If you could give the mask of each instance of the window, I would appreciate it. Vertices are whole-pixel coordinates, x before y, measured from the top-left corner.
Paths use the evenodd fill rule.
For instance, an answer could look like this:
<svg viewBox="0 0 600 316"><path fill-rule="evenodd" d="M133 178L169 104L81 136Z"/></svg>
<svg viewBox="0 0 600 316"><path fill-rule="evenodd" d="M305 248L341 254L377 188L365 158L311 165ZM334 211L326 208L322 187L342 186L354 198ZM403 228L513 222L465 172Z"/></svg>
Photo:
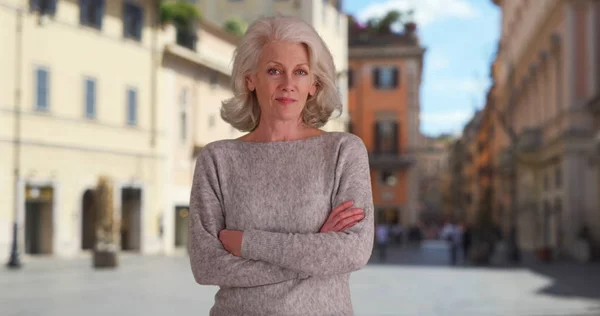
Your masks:
<svg viewBox="0 0 600 316"><path fill-rule="evenodd" d="M395 67L377 67L373 69L373 85L378 89L394 89L398 87L399 83L399 70Z"/></svg>
<svg viewBox="0 0 600 316"><path fill-rule="evenodd" d="M322 11L322 23L325 24L327 19L327 7L329 3L329 0L323 0L322 5L323 6Z"/></svg>
<svg viewBox="0 0 600 316"><path fill-rule="evenodd" d="M102 29L102 20L104 13L104 0L79 0L80 8L80 23L83 25L90 26L98 29Z"/></svg>
<svg viewBox="0 0 600 316"><path fill-rule="evenodd" d="M37 110L48 110L49 106L49 73L47 69L41 68L36 69L36 101L35 105Z"/></svg>
<svg viewBox="0 0 600 316"><path fill-rule="evenodd" d="M393 186L397 183L397 179L392 171L386 170L385 170L380 173L381 178L380 179L381 183L385 184L389 186Z"/></svg>
<svg viewBox="0 0 600 316"><path fill-rule="evenodd" d="M561 187L562 178L561 169L560 167L556 167L555 174L555 188L558 189Z"/></svg>
<svg viewBox="0 0 600 316"><path fill-rule="evenodd" d="M394 121L388 121L384 121L376 122L374 126L375 144L375 153L380 154L396 154L399 152L398 143L398 123Z"/></svg>
<svg viewBox="0 0 600 316"><path fill-rule="evenodd" d="M30 0L30 7L32 11L36 11L43 15L45 14L54 16L56 12L57 0Z"/></svg>
<svg viewBox="0 0 600 316"><path fill-rule="evenodd" d="M130 125L136 125L137 123L137 90L132 88L131 88L127 90L127 123Z"/></svg>
<svg viewBox="0 0 600 316"><path fill-rule="evenodd" d="M187 111L188 97L188 93L187 89L183 89L181 92L180 99L180 140L184 143L187 139Z"/></svg>
<svg viewBox="0 0 600 316"><path fill-rule="evenodd" d="M348 89L351 89L353 87L354 79L354 75L353 70L349 68L348 71Z"/></svg>
<svg viewBox="0 0 600 316"><path fill-rule="evenodd" d="M96 83L95 79L85 79L84 83L85 95L84 106L85 104L85 114L86 118L93 119L96 115Z"/></svg>
<svg viewBox="0 0 600 316"><path fill-rule="evenodd" d="M143 8L139 5L132 3L124 2L123 15L123 25L124 37L134 39L140 41L142 36L142 30L144 21L143 16Z"/></svg>

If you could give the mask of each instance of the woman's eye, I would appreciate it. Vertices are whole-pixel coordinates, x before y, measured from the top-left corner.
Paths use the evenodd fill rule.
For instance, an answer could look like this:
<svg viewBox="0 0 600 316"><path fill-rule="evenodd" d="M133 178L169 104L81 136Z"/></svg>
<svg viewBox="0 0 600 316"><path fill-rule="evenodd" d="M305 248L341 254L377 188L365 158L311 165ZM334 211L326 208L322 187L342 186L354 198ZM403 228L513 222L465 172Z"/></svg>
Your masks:
<svg viewBox="0 0 600 316"><path fill-rule="evenodd" d="M297 73L301 75L307 75L308 73L307 71L303 70L297 70Z"/></svg>
<svg viewBox="0 0 600 316"><path fill-rule="evenodd" d="M268 70L268 74L273 75L279 74L279 71L277 69L271 68L269 69Z"/></svg>

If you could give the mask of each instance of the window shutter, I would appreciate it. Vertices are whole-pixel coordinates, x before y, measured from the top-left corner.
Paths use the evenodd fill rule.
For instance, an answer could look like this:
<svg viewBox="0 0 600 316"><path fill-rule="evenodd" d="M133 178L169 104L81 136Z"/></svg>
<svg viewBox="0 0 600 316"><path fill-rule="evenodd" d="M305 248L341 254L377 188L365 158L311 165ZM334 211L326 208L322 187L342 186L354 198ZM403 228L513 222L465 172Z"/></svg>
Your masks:
<svg viewBox="0 0 600 316"><path fill-rule="evenodd" d="M80 11L80 24L88 24L87 18L88 2L89 4L88 0L81 0L79 1Z"/></svg>
<svg viewBox="0 0 600 316"><path fill-rule="evenodd" d="M123 2L123 36L126 37L128 36L130 32L131 22L131 16L130 7L127 2Z"/></svg>
<svg viewBox="0 0 600 316"><path fill-rule="evenodd" d="M379 88L379 75L380 71L379 68L375 67L372 72L373 80L373 86L377 88Z"/></svg>
<svg viewBox="0 0 600 316"><path fill-rule="evenodd" d="M136 25L136 34L137 38L141 40L142 36L142 31L144 24L144 9L141 5L140 7L138 7L139 16Z"/></svg>
<svg viewBox="0 0 600 316"><path fill-rule="evenodd" d="M45 11L48 14L54 16L56 13L57 4L57 0L49 0L45 3L47 3L47 7Z"/></svg>
<svg viewBox="0 0 600 316"><path fill-rule="evenodd" d="M400 80L399 76L400 74L398 68L394 67L393 70L392 77L393 79L392 83L394 88L397 88L399 85Z"/></svg>
<svg viewBox="0 0 600 316"><path fill-rule="evenodd" d="M374 140L374 153L376 154L380 153L381 145L381 137L380 133L379 122L377 122L373 125L374 131L373 130Z"/></svg>
<svg viewBox="0 0 600 316"><path fill-rule="evenodd" d="M102 25L104 12L105 2L104 0L94 0L97 1L97 7L95 19L95 24L99 27L97 28L102 29Z"/></svg>

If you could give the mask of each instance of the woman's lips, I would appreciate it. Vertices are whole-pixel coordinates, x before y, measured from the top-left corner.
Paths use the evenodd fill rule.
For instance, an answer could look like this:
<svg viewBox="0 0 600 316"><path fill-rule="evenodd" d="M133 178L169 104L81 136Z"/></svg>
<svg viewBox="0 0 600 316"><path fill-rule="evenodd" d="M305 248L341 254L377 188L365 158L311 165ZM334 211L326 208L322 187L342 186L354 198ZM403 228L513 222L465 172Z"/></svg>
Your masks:
<svg viewBox="0 0 600 316"><path fill-rule="evenodd" d="M296 102L296 100L292 98L287 98L283 97L285 98L276 98L275 100L281 103L285 104L289 104L295 102Z"/></svg>

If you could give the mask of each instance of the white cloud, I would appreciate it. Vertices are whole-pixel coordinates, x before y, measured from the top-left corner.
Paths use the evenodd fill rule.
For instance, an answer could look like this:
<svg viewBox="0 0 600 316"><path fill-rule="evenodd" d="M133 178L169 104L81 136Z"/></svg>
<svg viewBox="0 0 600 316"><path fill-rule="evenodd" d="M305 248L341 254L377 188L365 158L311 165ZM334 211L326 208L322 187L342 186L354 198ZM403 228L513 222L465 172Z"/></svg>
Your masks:
<svg viewBox="0 0 600 316"><path fill-rule="evenodd" d="M478 13L474 7L465 0L389 0L385 2L372 4L356 15L359 21L365 22L372 17L381 17L391 10L395 10L404 11L414 9L415 16L414 17L417 23L420 27L425 26L436 20L448 18L453 18L468 19L476 17Z"/></svg>

